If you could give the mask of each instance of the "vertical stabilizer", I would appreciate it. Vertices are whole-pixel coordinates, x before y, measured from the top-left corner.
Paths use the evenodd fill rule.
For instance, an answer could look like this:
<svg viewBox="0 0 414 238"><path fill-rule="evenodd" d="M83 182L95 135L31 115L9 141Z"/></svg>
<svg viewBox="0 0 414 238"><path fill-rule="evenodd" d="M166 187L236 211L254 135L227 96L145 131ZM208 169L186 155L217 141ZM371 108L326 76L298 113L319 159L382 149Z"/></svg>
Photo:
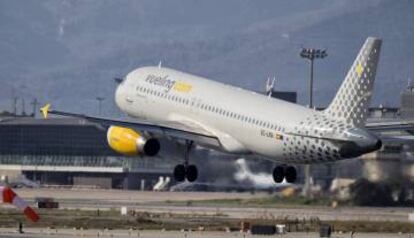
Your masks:
<svg viewBox="0 0 414 238"><path fill-rule="evenodd" d="M352 66L348 72L345 79L332 102L324 112L327 116L337 120L340 120L357 127L363 127L368 115L368 109L373 89L382 40L378 38L368 37Z"/></svg>

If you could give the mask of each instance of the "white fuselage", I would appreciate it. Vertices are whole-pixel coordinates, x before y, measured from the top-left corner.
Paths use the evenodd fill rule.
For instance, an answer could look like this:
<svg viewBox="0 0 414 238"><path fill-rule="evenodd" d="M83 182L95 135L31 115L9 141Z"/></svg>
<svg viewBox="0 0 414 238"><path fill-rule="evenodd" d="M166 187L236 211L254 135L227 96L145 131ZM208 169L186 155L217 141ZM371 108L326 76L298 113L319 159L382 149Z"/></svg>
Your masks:
<svg viewBox="0 0 414 238"><path fill-rule="evenodd" d="M332 138L336 136L343 136L341 123L325 117L323 113L295 104L268 97L264 95L167 68L149 67L143 67L129 73L124 81L118 88L116 94L116 102L120 109L132 117L139 118L149 121L164 122L176 122L193 127L201 128L218 137L223 150L231 153L246 154L259 154L275 160L291 163L322 162L338 160L344 158L339 154L340 144L323 138ZM322 122L318 125L309 126L307 122L316 118Z"/></svg>

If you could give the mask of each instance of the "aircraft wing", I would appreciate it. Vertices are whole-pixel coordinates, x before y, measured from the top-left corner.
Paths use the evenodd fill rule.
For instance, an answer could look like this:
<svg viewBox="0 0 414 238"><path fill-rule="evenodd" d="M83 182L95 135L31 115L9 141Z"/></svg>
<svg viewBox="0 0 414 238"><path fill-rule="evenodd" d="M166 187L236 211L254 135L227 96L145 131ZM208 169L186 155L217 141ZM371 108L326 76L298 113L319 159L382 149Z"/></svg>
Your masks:
<svg viewBox="0 0 414 238"><path fill-rule="evenodd" d="M46 119L49 114L70 117L78 118L107 127L114 126L118 126L127 127L139 131L143 131L163 137L194 141L198 144L210 146L220 146L220 142L217 136L202 128L195 125L191 125L182 123L163 121L165 122L156 122L152 121L150 122L144 121L115 119L111 118L99 117L60 111L50 109L50 105L49 104L40 109Z"/></svg>

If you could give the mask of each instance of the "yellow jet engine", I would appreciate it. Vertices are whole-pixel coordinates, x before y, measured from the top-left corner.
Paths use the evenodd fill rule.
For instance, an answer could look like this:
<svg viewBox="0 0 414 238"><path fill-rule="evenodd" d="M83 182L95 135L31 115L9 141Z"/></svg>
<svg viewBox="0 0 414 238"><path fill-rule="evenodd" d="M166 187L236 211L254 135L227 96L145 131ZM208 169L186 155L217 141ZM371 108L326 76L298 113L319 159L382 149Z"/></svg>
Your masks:
<svg viewBox="0 0 414 238"><path fill-rule="evenodd" d="M155 156L159 152L160 148L160 144L158 139L145 136L142 134L132 129L118 126L112 126L108 129L107 136L107 140L110 147L117 152L121 154L130 156L139 155Z"/></svg>

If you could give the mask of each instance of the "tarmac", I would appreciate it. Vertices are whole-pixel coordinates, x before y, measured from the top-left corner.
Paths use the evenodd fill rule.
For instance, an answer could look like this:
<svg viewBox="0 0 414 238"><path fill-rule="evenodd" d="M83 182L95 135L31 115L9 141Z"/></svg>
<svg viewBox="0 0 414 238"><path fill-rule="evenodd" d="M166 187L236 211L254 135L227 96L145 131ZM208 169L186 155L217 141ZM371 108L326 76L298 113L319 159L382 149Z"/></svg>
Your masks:
<svg viewBox="0 0 414 238"><path fill-rule="evenodd" d="M234 203L207 203L201 202L194 205L189 201L262 198L273 196L267 193L226 193L204 192L152 192L117 190L78 189L47 189L43 188L37 189L26 189L14 189L20 196L32 203L36 197L50 197L59 203L61 209L74 209L70 214L79 210L119 211L123 206L138 213L147 214L161 214L154 220L169 222L186 222L193 218L199 222L205 222L227 220L237 221L242 220L301 220L344 221L364 221L409 222L409 214L414 213L414 208L383 208L349 207L332 208L321 206L280 206L263 207L251 205L247 206ZM179 238L204 237L209 238L232 237L264 237L247 233L233 232L218 232L214 229L208 230L202 232L198 231L190 232L155 230L127 230L131 227L139 229L141 227L129 226L124 230L106 230L98 229L102 226L85 225L91 229L82 230L71 228L79 226L55 226L62 228L48 229L43 224L43 228L30 225L24 228L24 234L17 233L16 227L10 227L11 223L5 228L0 228L0 237L142 237ZM349 233L334 233L332 237L374 238L379 237L386 238L390 237L407 238L414 238L414 234L370 233L358 233L353 236ZM290 233L283 235L269 236L265 237L298 237L319 237L318 233L304 233ZM162 226L154 229L176 229L166 226ZM63 210L58 210L61 212L54 215L59 216ZM123 226L113 226L118 229ZM54 214L44 213L49 216ZM92 225L95 220L91 219Z"/></svg>
<svg viewBox="0 0 414 238"><path fill-rule="evenodd" d="M203 200L222 199L244 199L268 197L269 193L250 193L202 192L163 192L145 191L123 190L99 189L78 189L56 188L35 188L33 189L23 188L21 189L13 189L18 193L20 197L25 198L32 199L36 197L52 197L58 200L81 200L93 202L115 202L128 203L145 204L157 202L174 201Z"/></svg>
<svg viewBox="0 0 414 238"><path fill-rule="evenodd" d="M288 233L281 235L264 236L260 235L252 235L248 233L232 232L202 232L172 231L147 231L125 230L84 230L62 229L55 229L29 228L25 229L23 234L18 233L14 228L0 228L0 237L29 237L33 238L54 237L64 238L69 237L120 237L159 238L227 238L231 237L236 238L276 237L293 238L314 238L319 237L319 233ZM352 238L414 238L414 234L397 234L375 233L355 233ZM335 233L330 237L337 238L347 238L351 237L351 233Z"/></svg>
<svg viewBox="0 0 414 238"><path fill-rule="evenodd" d="M288 207L269 207L208 205L202 206L186 205L185 201L210 200L233 199L242 199L261 198L271 196L267 193L258 193L254 194L246 193L226 193L204 192L149 192L117 190L66 189L45 189L15 189L20 196L29 201L33 201L37 197L52 197L60 203L60 208L85 210L110 209L119 209L124 206L137 212L161 213L190 214L209 215L214 216L218 214L231 219L283 219L287 218L292 219L307 219L318 218L319 220L330 221L338 220L345 221L368 221L407 222L410 214L414 213L414 208L378 208L356 207L333 208L327 207L302 206ZM179 202L185 202L179 205L170 201Z"/></svg>

